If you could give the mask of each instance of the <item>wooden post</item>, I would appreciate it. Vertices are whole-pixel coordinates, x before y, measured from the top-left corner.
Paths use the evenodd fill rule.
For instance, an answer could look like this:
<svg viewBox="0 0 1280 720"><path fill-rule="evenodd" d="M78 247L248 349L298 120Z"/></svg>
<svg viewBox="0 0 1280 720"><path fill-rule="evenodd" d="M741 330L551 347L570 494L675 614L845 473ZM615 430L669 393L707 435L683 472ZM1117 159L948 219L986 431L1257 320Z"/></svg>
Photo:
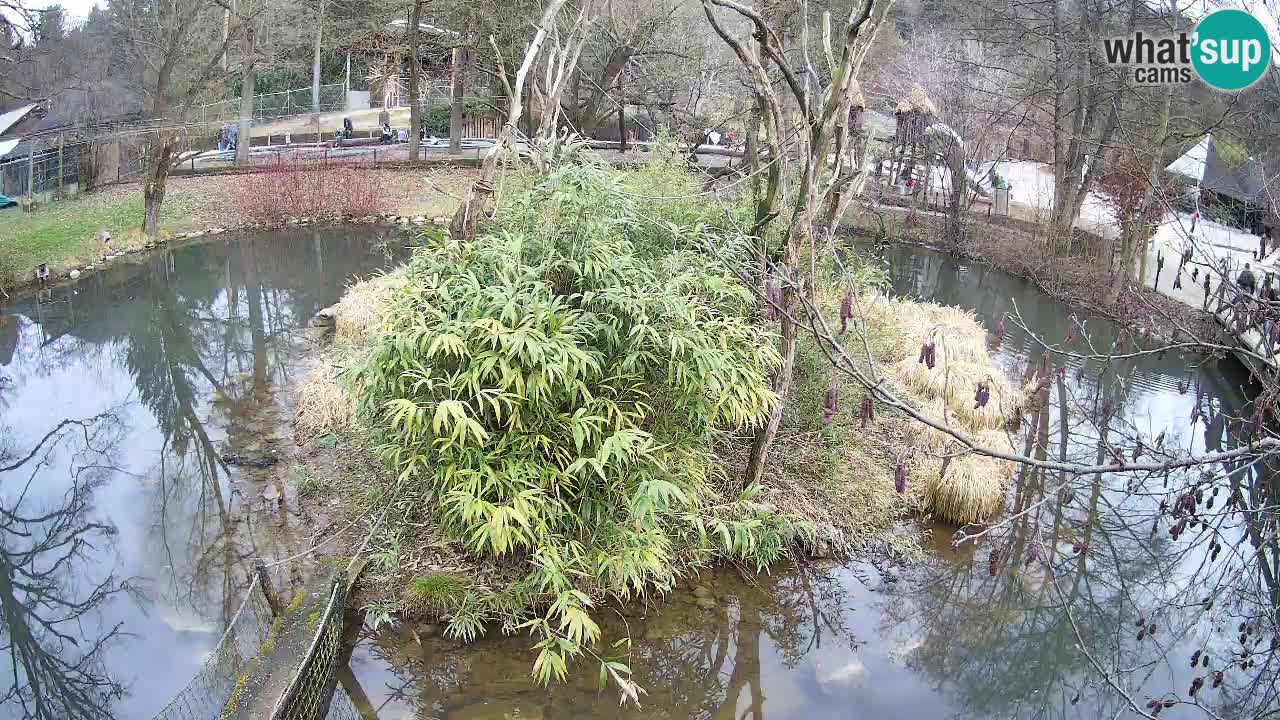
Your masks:
<svg viewBox="0 0 1280 720"><path fill-rule="evenodd" d="M273 588L266 567L265 562L260 558L253 559L253 568L259 582L260 587L274 616L280 615L281 610L280 601Z"/></svg>
<svg viewBox="0 0 1280 720"><path fill-rule="evenodd" d="M64 144L63 135L60 133L58 143L58 160L59 174L58 183L59 193L61 194L64 189Z"/></svg>

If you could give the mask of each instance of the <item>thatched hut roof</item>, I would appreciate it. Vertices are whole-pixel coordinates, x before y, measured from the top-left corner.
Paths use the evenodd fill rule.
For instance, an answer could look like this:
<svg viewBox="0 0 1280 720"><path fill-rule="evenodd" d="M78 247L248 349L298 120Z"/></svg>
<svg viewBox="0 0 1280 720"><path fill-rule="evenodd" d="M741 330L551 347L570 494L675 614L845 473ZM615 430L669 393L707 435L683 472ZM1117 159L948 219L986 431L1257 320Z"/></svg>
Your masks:
<svg viewBox="0 0 1280 720"><path fill-rule="evenodd" d="M920 85L915 85L907 96L900 100L895 109L895 114L903 114L917 112L928 115L936 115L937 111L935 106L930 99L924 89Z"/></svg>

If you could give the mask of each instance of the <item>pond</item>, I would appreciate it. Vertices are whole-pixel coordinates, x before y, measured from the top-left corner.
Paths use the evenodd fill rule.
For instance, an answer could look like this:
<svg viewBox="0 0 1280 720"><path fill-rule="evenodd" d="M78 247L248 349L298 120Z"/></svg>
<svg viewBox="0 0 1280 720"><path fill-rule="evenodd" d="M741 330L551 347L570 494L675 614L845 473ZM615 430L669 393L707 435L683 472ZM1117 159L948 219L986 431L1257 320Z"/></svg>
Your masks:
<svg viewBox="0 0 1280 720"><path fill-rule="evenodd" d="M399 243L366 229L306 230L173 248L0 308L0 594L7 644L20 650L18 677L37 679L53 718L148 718L192 677L240 599L253 557L286 558L302 550L327 521L298 507L288 487L222 461L225 452L261 452L291 439L289 398L315 346L305 326L315 312L336 300L351 277L376 271L400 255ZM1030 716L1101 717L1170 692L1184 697L1191 678L1229 665L1240 608L1220 604L1207 624L1198 601L1205 585L1258 582L1252 573L1205 575L1205 545L1170 541L1167 522L1151 535L1164 478L1143 478L1145 492L1118 487L1116 478L1081 478L1066 499L1053 475L1022 473L1010 494L1015 518L992 537L952 549L952 528L927 528L928 559L905 567L809 561L746 577L729 568L702 577L715 602L709 610L685 586L651 608L604 613L605 636L633 638L630 662L647 693L641 710L618 707L616 692L600 691L594 664L548 690L530 681L531 640L491 636L467 646L441 637L436 626L405 626L378 633L361 631L340 680L367 718L889 718ZM1114 407L1114 422L1192 449L1231 447L1240 433L1227 416L1248 414L1246 378L1232 360L1202 366L1172 353L1114 366L1072 361L1038 431L1019 430L1030 451L1092 463L1102 446L1090 407ZM988 326L1015 306L1030 328L1058 340L1068 333L1070 310L1017 278L906 247L885 257L895 291L973 309ZM1274 706L1274 657L1260 658L1259 667L1228 675L1223 687L1201 696L1225 716L1233 703ZM995 356L1006 371L1019 377L1041 350L1013 324ZM33 688L23 680L0 703L0 718L32 718ZM1086 324L1096 343L1106 343L1116 330L1093 317ZM1137 616L1160 623L1160 633L1139 641ZM1192 672L1187 658L1204 648L1212 666ZM1255 466L1235 474L1252 482L1272 482ZM1126 670L1105 678L1099 667Z"/></svg>
<svg viewBox="0 0 1280 720"><path fill-rule="evenodd" d="M242 598L252 557L284 557L306 547L313 519L298 515L292 502L274 514L255 513L261 497L284 489L266 488L220 459L226 451L290 440L288 404L301 362L313 347L304 329L316 311L337 301L351 277L376 271L397 256L398 241L363 230L309 230L207 242L125 259L79 282L0 305L0 519L0 597L7 650L0 664L10 689L0 704L0 718L35 717L38 701L46 718L149 718L190 680ZM13 687L15 657L20 687Z"/></svg>

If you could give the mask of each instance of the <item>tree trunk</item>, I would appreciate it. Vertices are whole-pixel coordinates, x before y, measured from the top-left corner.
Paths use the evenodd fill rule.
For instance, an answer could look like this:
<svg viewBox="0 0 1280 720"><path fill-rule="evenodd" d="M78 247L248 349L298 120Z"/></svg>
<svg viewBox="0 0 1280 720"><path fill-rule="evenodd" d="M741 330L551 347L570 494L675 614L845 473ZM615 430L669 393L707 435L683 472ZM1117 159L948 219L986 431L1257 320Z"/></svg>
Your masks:
<svg viewBox="0 0 1280 720"><path fill-rule="evenodd" d="M465 73L464 68L466 53L464 48L457 47L452 50L450 123L450 152L456 154L461 152L461 145L463 126L463 110Z"/></svg>
<svg viewBox="0 0 1280 720"><path fill-rule="evenodd" d="M321 0L315 38L313 57L312 78L312 108L317 137L315 141L320 142L321 134L321 124L320 115L321 111L320 98L321 72L321 55L325 6L325 0Z"/></svg>
<svg viewBox="0 0 1280 720"><path fill-rule="evenodd" d="M620 152L625 153L627 150L627 139L625 115L625 102L619 104L617 115L617 119L619 136L619 142Z"/></svg>
<svg viewBox="0 0 1280 720"><path fill-rule="evenodd" d="M954 139L947 146L947 155L951 187L945 220L945 229L946 243L951 252L958 256L963 252L965 239L963 225L964 207L967 190L967 176L964 164L964 151L961 143Z"/></svg>
<svg viewBox="0 0 1280 720"><path fill-rule="evenodd" d="M415 162L419 159L420 147L419 136L421 121L420 83L421 67L419 53L420 19L422 3L418 0L414 0L410 15L408 31L408 39L410 58L409 98L410 108L409 143L409 162Z"/></svg>
<svg viewBox="0 0 1280 720"><path fill-rule="evenodd" d="M481 168L480 177L468 188L460 205L453 218L450 229L451 236L463 242L472 241L477 233L480 218L486 214L494 192L493 183L496 177L498 163L503 152L515 149L514 141L516 128L523 113L522 93L526 78L557 16L567 0L552 0L545 9L537 30L526 50L525 56L512 84L508 88L508 113L504 124L498 134L497 142L486 152ZM460 98L460 84L455 83L455 102ZM500 63L498 70L505 79L506 69ZM455 62L455 69L460 65ZM458 57L455 50L455 61Z"/></svg>
<svg viewBox="0 0 1280 720"><path fill-rule="evenodd" d="M801 255L807 249L813 251L813 221L817 216L818 202L816 162L825 165L826 146L820 130L814 132L797 201L797 207L788 230L782 268L783 303L781 325L780 354L782 362L774 381L774 391L778 398L778 404L764 425L756 431L743 484L744 488L761 482L768 463L768 454L780 428L786 403L793 380L799 326L795 319L802 314L801 304L798 300L802 291L812 300L812 278L807 271L810 264L802 261Z"/></svg>
<svg viewBox="0 0 1280 720"><path fill-rule="evenodd" d="M249 23L244 29L244 57L242 61L242 86L238 135L235 155L237 166L248 162L251 146L251 129L254 110L256 74L256 32Z"/></svg>
<svg viewBox="0 0 1280 720"><path fill-rule="evenodd" d="M147 238L152 241L158 238L162 204L165 196L167 179L170 170L173 151L173 137L157 133L148 140L147 156L148 160L147 175L144 184L144 220L142 229Z"/></svg>
<svg viewBox="0 0 1280 720"><path fill-rule="evenodd" d="M744 488L761 482L768 463L768 454L780 428L786 403L793 380L799 325L791 319L799 312L796 283L798 278L783 278L783 316L781 320L780 354L782 362L776 376L773 389L778 398L778 403L766 422L755 434L743 484ZM807 232L798 223L792 228L787 241L783 266L787 270L797 269L800 265L799 246L808 244Z"/></svg>

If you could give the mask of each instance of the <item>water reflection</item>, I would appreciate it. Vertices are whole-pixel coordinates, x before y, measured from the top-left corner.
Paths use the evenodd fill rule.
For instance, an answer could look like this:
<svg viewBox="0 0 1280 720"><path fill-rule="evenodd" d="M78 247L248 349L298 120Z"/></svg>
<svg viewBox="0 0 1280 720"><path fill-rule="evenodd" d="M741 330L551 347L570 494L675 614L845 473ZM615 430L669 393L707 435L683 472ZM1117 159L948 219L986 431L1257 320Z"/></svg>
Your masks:
<svg viewBox="0 0 1280 720"><path fill-rule="evenodd" d="M18 681L0 710L0 717L148 717L189 680L222 631L248 583L248 562L252 557L281 558L301 550L307 539L292 531L307 522L272 472L244 472L223 462L226 452L265 452L287 439L288 400L299 364L313 348L303 329L315 312L336 300L351 277L383 268L398 248L369 228L356 231L305 231L189 246L123 263L72 286L61 287L0 307L0 438L14 451L39 445L41 436L63 418L111 418L115 436L110 462L90 462L67 444L20 469L0 461L0 518L43 517L61 503L89 529L74 536L62 529L62 545L75 548L74 561L48 562L80 586L128 577L132 594L97 592L68 595L81 604L94 597L94 622L85 622L54 645L63 651L76 641L74 658L42 670L41 691L92 678L86 700L42 711L20 701L27 681ZM25 668L26 656L7 653L1 662ZM262 513L263 495L285 500ZM4 605L9 628L21 615Z"/></svg>
<svg viewBox="0 0 1280 720"><path fill-rule="evenodd" d="M110 547L116 532L111 524L93 520L93 493L111 478L123 429L117 415L105 413L88 419L66 419L53 426L30 448L10 445L13 429L1 426L0 473L11 480L0 494L0 615L3 619L4 651L12 666L5 674L12 682L0 700L0 708L10 709L25 718L84 720L113 717L112 706L124 693L124 687L105 670L104 653L123 632L119 624L102 623L101 605L114 595L128 593L131 586L113 573L93 567L95 551ZM61 457L75 458L65 492L58 498L48 497L32 486L43 481L42 470L59 463Z"/></svg>
<svg viewBox="0 0 1280 720"><path fill-rule="evenodd" d="M1269 636L1246 643L1254 666L1242 670L1237 624L1275 611L1275 556L1274 513L1240 523L1225 501L1234 494L1251 507L1275 502L1275 473L1255 463L1236 461L1225 466L1230 475L1203 491L1217 494L1216 510L1178 541L1160 504L1198 478L1193 472L1131 478L1023 470L1011 488L1006 526L956 551L949 545L954 528L933 528L931 558L893 575L862 564L790 566L763 577L722 570L707 577L716 604L705 610L687 590L676 592L648 616L605 614L605 637L632 636L634 676L649 692L644 709L620 708L589 666L563 686L540 689L527 678L534 656L528 639L491 637L466 647L412 627L363 639L352 664L380 718L655 717L684 718L1097 718L1146 710L1151 699L1188 702L1192 680L1206 678L1199 699L1207 710L1178 707L1178 717L1247 717L1276 710L1277 657ZM1171 352L1125 362L1052 360L1040 401L1013 438L1025 454L1087 464L1112 461L1142 439L1148 456L1239 447L1249 441L1254 410L1243 393L1248 378L1230 361L1217 362ZM901 248L885 258L896 291L973 309L988 327L1016 307L1030 328L1058 342L1072 331L1071 311L1022 280L923 251ZM1013 377L1037 377L1043 347L1012 324L994 359ZM1100 350L1133 341L1104 319L1078 316ZM1229 550L1218 562L1208 562L1211 540ZM1221 688L1210 687L1214 672L1224 672ZM1255 554L1249 537L1267 538Z"/></svg>

